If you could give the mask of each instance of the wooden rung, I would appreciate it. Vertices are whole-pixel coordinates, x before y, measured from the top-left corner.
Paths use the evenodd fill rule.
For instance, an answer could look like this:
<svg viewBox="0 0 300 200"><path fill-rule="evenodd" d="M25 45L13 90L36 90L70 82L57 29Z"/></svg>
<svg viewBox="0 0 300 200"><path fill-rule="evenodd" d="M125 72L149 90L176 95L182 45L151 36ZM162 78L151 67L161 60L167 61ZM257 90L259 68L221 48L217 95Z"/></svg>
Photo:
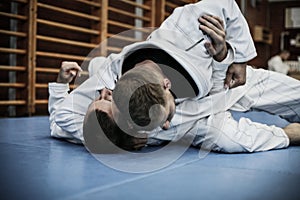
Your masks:
<svg viewBox="0 0 300 200"><path fill-rule="evenodd" d="M26 69L26 67L22 66L8 66L0 65L0 70L15 71L25 71Z"/></svg>
<svg viewBox="0 0 300 200"><path fill-rule="evenodd" d="M165 4L167 6L174 9L175 8L179 6L180 5L177 5L168 1L166 1Z"/></svg>
<svg viewBox="0 0 300 200"><path fill-rule="evenodd" d="M36 54L38 56L49 57L53 58L62 59L75 60L84 61L86 58L87 57L74 55L64 54L59 53L45 52L37 51Z"/></svg>
<svg viewBox="0 0 300 200"><path fill-rule="evenodd" d="M171 13L167 12L165 12L165 17L167 17L171 15Z"/></svg>
<svg viewBox="0 0 300 200"><path fill-rule="evenodd" d="M107 34L108 37L112 37L112 39L117 39L130 42L137 42L142 41L134 38L133 38L122 36L117 35L110 33Z"/></svg>
<svg viewBox="0 0 300 200"><path fill-rule="evenodd" d="M49 5L42 3L37 3L38 6L42 8L46 8L47 9L52 10L63 13L71 15L78 17L84 18L97 21L100 21L100 18L98 16L94 16L90 15L75 11L62 8L50 5Z"/></svg>
<svg viewBox="0 0 300 200"><path fill-rule="evenodd" d="M149 6L137 3L127 0L120 0L123 2L136 7L141 8L145 10L151 10L151 7Z"/></svg>
<svg viewBox="0 0 300 200"><path fill-rule="evenodd" d="M45 73L51 73L58 74L60 69L58 68L54 68L40 67L36 67L36 72ZM83 71L82 70L81 75L89 75L88 72L89 71Z"/></svg>
<svg viewBox="0 0 300 200"><path fill-rule="evenodd" d="M37 22L43 24L47 25L61 28L71 30L80 32L87 33L95 35L99 35L100 33L99 31L85 28L80 27L76 26L70 25L65 24L51 21L42 19L37 19Z"/></svg>
<svg viewBox="0 0 300 200"><path fill-rule="evenodd" d="M89 1L85 0L75 0L78 2L92 6L100 8L98 7L101 7L101 4L96 2Z"/></svg>
<svg viewBox="0 0 300 200"><path fill-rule="evenodd" d="M58 73L59 71L59 69L53 68L48 68L40 67L36 67L36 72L40 72L51 73Z"/></svg>
<svg viewBox="0 0 300 200"><path fill-rule="evenodd" d="M37 39L46 41L51 42L53 42L58 43L71 45L76 46L91 48L94 48L98 46L97 44L93 44L89 43L79 42L71 40L62 39L53 37L38 35L37 34Z"/></svg>
<svg viewBox="0 0 300 200"><path fill-rule="evenodd" d="M183 2L187 4L190 3L195 3L199 1L197 0L180 0Z"/></svg>
<svg viewBox="0 0 300 200"><path fill-rule="evenodd" d="M136 31L149 34L153 31L153 29L145 28L134 27L133 29Z"/></svg>
<svg viewBox="0 0 300 200"><path fill-rule="evenodd" d="M15 88L23 88L27 85L24 83L0 83L0 87L4 87Z"/></svg>
<svg viewBox="0 0 300 200"><path fill-rule="evenodd" d="M48 104L48 100L44 99L46 100L41 99L37 99L33 102L36 104Z"/></svg>
<svg viewBox="0 0 300 200"><path fill-rule="evenodd" d="M131 29L138 32L147 33L145 34L149 34L154 30L149 28L134 27Z"/></svg>
<svg viewBox="0 0 300 200"><path fill-rule="evenodd" d="M24 100L8 100L4 101L6 100L1 100L0 102L0 106L4 106L15 105L25 105L26 103L26 101Z"/></svg>
<svg viewBox="0 0 300 200"><path fill-rule="evenodd" d="M0 29L0 34L4 34L14 36L22 37L26 37L28 35L26 33L13 31L1 30Z"/></svg>
<svg viewBox="0 0 300 200"><path fill-rule="evenodd" d="M81 74L81 76L89 76L89 72L87 71L82 71Z"/></svg>
<svg viewBox="0 0 300 200"><path fill-rule="evenodd" d="M113 20L108 20L108 24L111 25L112 25L125 28L128 29L133 29L136 28L132 25L129 25L125 23L118 22Z"/></svg>
<svg viewBox="0 0 300 200"><path fill-rule="evenodd" d="M23 20L27 20L27 17L26 16L14 14L10 13L0 12L0 16L10 17L11 18Z"/></svg>
<svg viewBox="0 0 300 200"><path fill-rule="evenodd" d="M7 53L23 54L27 53L26 52L26 50L22 49L18 49L4 48L0 48L0 52Z"/></svg>
<svg viewBox="0 0 300 200"><path fill-rule="evenodd" d="M24 3L28 3L28 0L9 0L13 2Z"/></svg>
<svg viewBox="0 0 300 200"><path fill-rule="evenodd" d="M109 46L108 45L107 50L115 52L119 52L123 49L122 48Z"/></svg>
<svg viewBox="0 0 300 200"><path fill-rule="evenodd" d="M46 83L42 84L44 83L35 83L35 87L38 88L48 88L48 84Z"/></svg>
<svg viewBox="0 0 300 200"><path fill-rule="evenodd" d="M134 14L130 12L125 11L112 7L108 7L108 10L124 15L137 19L141 19L141 20L149 22L150 20L150 18L149 17L139 16Z"/></svg>

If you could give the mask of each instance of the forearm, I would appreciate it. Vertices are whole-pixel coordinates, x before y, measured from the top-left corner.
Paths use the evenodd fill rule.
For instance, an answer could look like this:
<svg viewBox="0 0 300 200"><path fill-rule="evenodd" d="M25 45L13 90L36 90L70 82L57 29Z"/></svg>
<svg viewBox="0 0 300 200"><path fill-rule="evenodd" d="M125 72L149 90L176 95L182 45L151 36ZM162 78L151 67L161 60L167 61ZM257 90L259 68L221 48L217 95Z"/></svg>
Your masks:
<svg viewBox="0 0 300 200"><path fill-rule="evenodd" d="M99 97L99 91L104 87L99 80L98 76L92 76L71 92L63 101L60 105L56 112L55 123L63 130L74 136L74 137L82 139L82 135L83 121L89 105L94 100Z"/></svg>
<svg viewBox="0 0 300 200"><path fill-rule="evenodd" d="M55 137L59 137L63 138L77 142L79 141L83 141L83 121L89 105L92 101L99 97L99 91L103 88L108 86L102 83L107 83L110 87L114 82L109 80L113 74L108 70L106 71L103 66L105 59L98 57L100 58L93 59L91 63L94 63L95 69L100 73L93 73L95 75L86 80L69 94L69 87L68 83L72 81L82 70L78 64L74 62L63 62L57 79L58 83L49 83L49 103L50 123L51 135ZM108 80L104 80L105 77Z"/></svg>
<svg viewBox="0 0 300 200"><path fill-rule="evenodd" d="M48 109L50 116L49 115L50 126L51 136L54 137L67 139L70 141L75 142L77 143L82 141L79 139L74 138L74 136L61 128L56 122L57 112L60 108L63 102L68 95L69 88L69 84L67 83L56 83L52 82L54 83L49 83L48 87L49 91L49 96Z"/></svg>
<svg viewBox="0 0 300 200"><path fill-rule="evenodd" d="M176 47L193 54L206 57L206 51L204 46L205 40L204 33L199 28L200 22L199 24L198 18L206 14L216 16L218 16L224 23L224 27L226 31L226 35L225 40L235 49L235 62L245 62L256 56L256 52L247 23L234 0L223 1L222 4L217 4L213 1L209 0L203 0L198 3L186 5L186 6L177 8L162 24L160 28L151 35L151 40L160 40L171 43L176 46Z"/></svg>
<svg viewBox="0 0 300 200"><path fill-rule="evenodd" d="M211 95L224 90L224 81L226 77L226 73L228 69L229 66L233 63L234 59L234 51L229 45L226 58L223 61L219 62L215 60L213 60L212 67L213 65L213 70L212 77L213 85L211 90L209 94Z"/></svg>

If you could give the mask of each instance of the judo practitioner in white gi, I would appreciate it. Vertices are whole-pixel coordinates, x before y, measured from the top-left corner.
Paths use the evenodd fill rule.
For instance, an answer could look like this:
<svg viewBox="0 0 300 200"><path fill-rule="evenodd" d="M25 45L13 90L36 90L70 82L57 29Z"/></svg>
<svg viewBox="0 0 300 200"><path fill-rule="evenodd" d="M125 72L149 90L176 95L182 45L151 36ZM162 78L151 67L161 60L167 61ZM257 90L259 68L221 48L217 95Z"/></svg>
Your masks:
<svg viewBox="0 0 300 200"><path fill-rule="evenodd" d="M268 69L272 71L274 71L285 74L288 74L291 70L289 65L283 62L285 61L289 58L290 54L289 51L285 50L282 50L279 54L272 57L268 60Z"/></svg>
<svg viewBox="0 0 300 200"><path fill-rule="evenodd" d="M113 116L109 103L112 99L110 90L115 89L115 83L123 74L122 70L123 64L130 55L140 49L156 49L161 50L173 58L189 75L193 82L195 95L191 97L184 97L176 99L176 111L172 103L169 104L166 121L161 124L163 129L159 127L150 133L148 137L160 140L175 140L184 135L194 136L193 145L197 146L203 144L212 150L227 152L246 152L260 151L288 147L291 137L286 132L294 134L293 142L299 140L299 133L295 133L300 124L294 123L284 129L253 122L245 118L235 122L228 110L246 111L252 108L263 110L278 115L292 122L299 122L299 116L300 92L299 81L289 78L282 79L279 75L263 70L255 70L247 65L247 79L245 85L227 91L223 86L223 79L228 87L233 87L235 81L239 80L237 70L233 68L233 76L226 76L226 71L231 72L232 68L227 69L232 62L244 63L257 55L246 22L234 1L229 0L220 5L214 5L213 1L205 0L200 2L176 9L172 15L165 21L159 29L151 34L147 41L125 47L120 54L113 54L106 58L97 58L91 61L90 68L96 65L100 66L97 72L71 93L67 95L68 88L66 84L53 83L49 85L50 96L49 101L49 107L51 126L51 136L60 137L79 142L84 141L82 128L84 119L90 103L99 96L98 91L102 91L100 99L92 103L93 106L106 107L102 110ZM222 39L226 39L227 46L224 54L223 47L218 50L218 41L222 43ZM79 70L78 66L71 63L67 68ZM171 81L166 81L164 87L169 90ZM212 38L206 40L205 33ZM239 69L244 70L238 65L233 65ZM103 99L108 102L99 104ZM223 29L226 29L226 38L224 33ZM199 30L199 22L202 23ZM217 38L218 34L222 38Z"/></svg>

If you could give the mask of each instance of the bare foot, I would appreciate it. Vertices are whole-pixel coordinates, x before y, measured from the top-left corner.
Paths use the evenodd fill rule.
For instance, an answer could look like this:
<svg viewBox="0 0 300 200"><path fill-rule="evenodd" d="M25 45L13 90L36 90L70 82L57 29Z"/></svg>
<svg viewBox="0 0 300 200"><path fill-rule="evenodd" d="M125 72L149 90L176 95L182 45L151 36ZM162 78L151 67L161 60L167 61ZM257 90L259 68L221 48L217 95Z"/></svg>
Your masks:
<svg viewBox="0 0 300 200"><path fill-rule="evenodd" d="M289 138L290 140L290 144L293 145L300 145L300 123L292 123L290 124L284 128L283 129Z"/></svg>

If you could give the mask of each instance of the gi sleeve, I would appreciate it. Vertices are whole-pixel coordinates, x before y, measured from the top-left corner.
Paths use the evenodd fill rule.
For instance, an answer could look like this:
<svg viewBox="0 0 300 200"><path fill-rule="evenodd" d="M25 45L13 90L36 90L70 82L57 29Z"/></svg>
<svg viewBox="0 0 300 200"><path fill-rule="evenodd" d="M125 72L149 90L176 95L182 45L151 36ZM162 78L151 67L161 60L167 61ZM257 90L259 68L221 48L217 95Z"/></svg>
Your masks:
<svg viewBox="0 0 300 200"><path fill-rule="evenodd" d="M233 49L229 46L228 47L228 51L227 56L224 60L220 62L213 60L212 65L213 72L212 73L212 80L213 84L209 94L211 95L216 93L219 92L224 91L224 81L226 77L226 73L229 66L233 63L234 59L234 53Z"/></svg>
<svg viewBox="0 0 300 200"><path fill-rule="evenodd" d="M256 51L249 29L248 25L239 8L234 0L225 0L218 4L210 0L203 0L197 3L177 8L174 11L162 24L159 29L155 31L150 35L149 40L155 40L167 42L181 49L202 57L206 52L204 45L206 40L203 32L199 28L200 24L198 20L199 17L205 14L214 15L219 17L223 20L226 33L226 40L235 50L234 62L245 62L255 57L256 55Z"/></svg>
<svg viewBox="0 0 300 200"><path fill-rule="evenodd" d="M99 91L105 87L110 88L114 83L114 75L110 68L106 66L103 62L99 62L99 69L96 74L95 74L89 78L76 88L69 94L67 92L68 90L66 84L55 84L53 83L49 84L49 91L50 95L49 100L49 107L51 126L51 135L56 137L60 137L68 139L71 138L77 141L83 141L83 121L89 106L91 102L100 96ZM95 65L95 61L91 63ZM102 61L104 59L99 59Z"/></svg>
<svg viewBox="0 0 300 200"><path fill-rule="evenodd" d="M75 138L70 134L62 129L57 125L55 121L56 117L56 112L57 110L61 105L64 100L68 94L69 88L69 84L57 83L49 83L48 85L49 95L48 110L50 114L49 120L50 122L50 133L52 137L68 139L71 142L80 143L81 141Z"/></svg>

